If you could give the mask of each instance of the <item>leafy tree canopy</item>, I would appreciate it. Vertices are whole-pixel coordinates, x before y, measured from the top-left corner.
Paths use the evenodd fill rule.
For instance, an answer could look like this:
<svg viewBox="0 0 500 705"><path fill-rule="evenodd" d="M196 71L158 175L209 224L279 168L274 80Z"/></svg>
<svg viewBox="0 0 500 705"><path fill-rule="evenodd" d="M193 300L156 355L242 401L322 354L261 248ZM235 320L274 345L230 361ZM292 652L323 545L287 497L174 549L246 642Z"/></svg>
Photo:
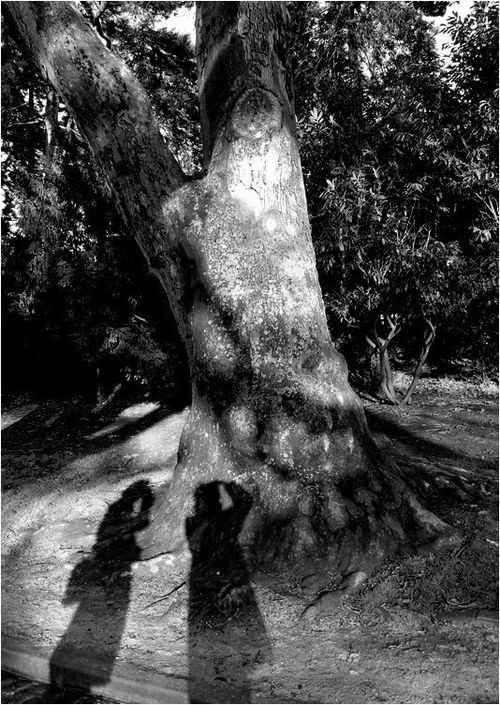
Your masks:
<svg viewBox="0 0 500 705"><path fill-rule="evenodd" d="M332 332L352 367L362 369L370 353L365 338L381 315L395 316L404 329L397 341L399 355L408 361L418 352L426 319L432 319L439 332L429 358L444 368L456 358L478 359L485 369L496 362L498 174L498 4L477 1L464 19L453 13L448 20L450 63L445 67L436 51L433 27L425 17L443 15L448 3L435 2L291 2L296 107L301 151L320 277ZM157 310L158 293L124 235L103 180L95 172L86 146L68 112L33 66L6 17L2 36L3 214L3 271L4 323L9 334L4 362L19 372L12 380L60 377L63 368L65 383L90 375L111 330L135 341L123 366L153 388L161 385L147 360L169 350L174 359L179 357L173 323L161 325ZM80 2L81 10L108 46L124 58L149 93L163 133L186 173L200 171L201 157L194 56L187 40L167 31L166 21L179 2ZM141 359L138 331L143 330L145 359ZM33 360L31 345L36 336L38 357ZM150 340L156 340L157 354L153 355Z"/></svg>

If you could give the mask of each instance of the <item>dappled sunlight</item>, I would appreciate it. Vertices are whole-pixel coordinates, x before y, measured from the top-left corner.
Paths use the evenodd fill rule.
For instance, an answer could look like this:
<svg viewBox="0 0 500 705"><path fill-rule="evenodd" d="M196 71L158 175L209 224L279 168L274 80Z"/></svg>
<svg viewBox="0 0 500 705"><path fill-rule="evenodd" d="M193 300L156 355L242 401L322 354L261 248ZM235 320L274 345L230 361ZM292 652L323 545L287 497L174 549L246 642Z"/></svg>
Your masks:
<svg viewBox="0 0 500 705"><path fill-rule="evenodd" d="M7 190L4 198L8 403L3 425L3 635L21 641L32 666L44 650L47 682L63 692L79 685L85 702L106 697L133 702L497 702L493 633L474 636L446 625L453 609L498 607L495 399L468 405L461 395L430 394L406 408L424 366L461 375L495 373L498 209L496 163L498 65L498 4L474 2L468 21L449 20L452 60L447 70L440 63L425 12L441 13L447 3L196 3L196 51L168 31L167 17L176 3L6 3L4 54ZM402 331L391 351L405 368L423 346L408 391L398 400L390 367L389 342ZM396 408L363 408L350 382L373 403L379 387Z"/></svg>
<svg viewBox="0 0 500 705"><path fill-rule="evenodd" d="M187 409L182 412L169 416L134 436L128 441L122 445L123 451L129 453L138 453L133 464L146 469L147 465L156 462L166 459L175 463L180 434L185 421L187 417L188 410ZM162 475L164 482L165 477Z"/></svg>
<svg viewBox="0 0 500 705"><path fill-rule="evenodd" d="M480 470L482 474L496 474L498 460L496 448L491 448L491 439L498 426L498 405L496 400L483 398L481 404L476 404L460 396L460 402L463 406L462 414L458 414L454 410L457 399L450 393L443 398L442 407L436 398L405 409L403 414L399 408L367 406L365 410L371 429L377 434L379 446L393 454L398 453L407 453L410 449L412 454L431 458L436 461L444 460L469 467L475 471Z"/></svg>
<svg viewBox="0 0 500 705"><path fill-rule="evenodd" d="M258 216L262 212L263 206L261 198L258 192L254 188L245 186L244 184L240 182L230 189L231 196L235 199L244 210L248 209L254 216Z"/></svg>
<svg viewBox="0 0 500 705"><path fill-rule="evenodd" d="M84 437L89 440L105 436L143 418L149 414L160 409L160 404L157 402L143 402L141 403L134 404L121 411L112 423L93 433Z"/></svg>
<svg viewBox="0 0 500 705"><path fill-rule="evenodd" d="M12 490L3 495L3 551L6 556L16 552L21 542L29 537L33 544L33 550L40 550L48 555L57 555L57 550L66 543L61 538L69 532L66 516L70 520L74 537L66 545L75 549L92 544L100 517L104 515L110 502L114 501L116 494L124 491L131 481L148 480L153 488L170 481L175 466L180 435L188 413L187 409L182 412L168 415L121 442L114 443L99 451L86 453L48 472L42 467L36 469L33 475L25 478ZM117 417L120 421L120 429L125 424L134 422L152 412L153 404L137 404L128 408ZM40 463L54 461L48 456L42 456ZM18 512L19 502L26 511ZM8 469L12 476L15 471Z"/></svg>
<svg viewBox="0 0 500 705"><path fill-rule="evenodd" d="M31 413L38 408L38 404L24 404L26 405L19 406L6 412L2 412L1 417L1 430L6 429L18 422L27 416Z"/></svg>
<svg viewBox="0 0 500 705"><path fill-rule="evenodd" d="M129 477L135 477L138 473L147 472L152 484L162 484L170 480L176 461L179 439L188 411L184 411L163 418L122 442L114 443L102 451L83 456L68 464L63 472L70 482L72 478L80 483L89 482L93 484L99 479L105 482L127 481ZM136 415L142 411L144 416L148 413L146 409L150 404L143 404L128 408L128 419L116 428L121 428L128 423L135 422L140 417Z"/></svg>

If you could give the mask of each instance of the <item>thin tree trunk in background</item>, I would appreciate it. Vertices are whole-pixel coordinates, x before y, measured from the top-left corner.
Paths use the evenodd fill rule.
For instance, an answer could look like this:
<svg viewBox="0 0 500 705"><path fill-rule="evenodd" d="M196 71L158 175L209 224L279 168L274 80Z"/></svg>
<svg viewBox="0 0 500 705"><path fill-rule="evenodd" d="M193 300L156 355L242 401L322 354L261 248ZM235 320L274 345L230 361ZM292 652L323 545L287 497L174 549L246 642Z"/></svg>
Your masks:
<svg viewBox="0 0 500 705"><path fill-rule="evenodd" d="M286 9L284 3L203 2L197 8L199 85L206 177L188 184L161 137L144 91L123 63L108 51L70 3L6 3L35 58L66 103L100 164L125 222L168 295L189 358L193 392L192 408L182 435L174 479L162 498L157 498L143 556L166 552L187 556L186 522L195 512L195 498L216 484L240 489L249 501L239 539L249 560L305 574L315 567L343 575L359 571L364 575L388 552L416 543L430 543L449 528L421 506L393 465L380 456L369 434L361 404L348 385L346 363L331 342L317 276L296 136L286 44Z"/></svg>
<svg viewBox="0 0 500 705"><path fill-rule="evenodd" d="M379 335L378 328L378 321L375 321L371 334L365 336L368 343L378 354L379 391L392 405L398 405L399 401L394 387L393 378L393 374L389 356L389 347L394 337L398 335L400 331L400 326L395 323L390 315L387 314L382 317L389 329L386 339L384 339Z"/></svg>
<svg viewBox="0 0 500 705"><path fill-rule="evenodd" d="M424 337L422 351L413 375L413 378L401 402L402 405L409 405L411 402L412 395L417 385L422 373L428 354L436 336L436 329L430 320L426 320L428 327L429 325L429 330Z"/></svg>
<svg viewBox="0 0 500 705"><path fill-rule="evenodd" d="M381 391L384 395L392 404L396 405L399 403L395 389L394 390L393 374L389 356L388 349L385 347L380 353L379 365L381 376L381 382L380 387Z"/></svg>

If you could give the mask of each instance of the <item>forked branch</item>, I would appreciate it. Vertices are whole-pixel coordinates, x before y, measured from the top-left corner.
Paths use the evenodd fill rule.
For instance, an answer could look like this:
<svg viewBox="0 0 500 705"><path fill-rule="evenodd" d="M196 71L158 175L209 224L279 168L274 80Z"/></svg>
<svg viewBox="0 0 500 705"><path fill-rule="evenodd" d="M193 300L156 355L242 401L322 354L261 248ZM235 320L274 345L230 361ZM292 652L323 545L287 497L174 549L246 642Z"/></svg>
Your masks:
<svg viewBox="0 0 500 705"><path fill-rule="evenodd" d="M435 339L436 335L436 328L430 320L426 318L426 322L428 329L424 335L422 350L414 373L412 381L405 394L401 402L402 405L410 404L413 392L419 380L431 346Z"/></svg>
<svg viewBox="0 0 500 705"><path fill-rule="evenodd" d="M392 405L400 404L393 384L393 375L388 354L388 349L393 339L400 333L401 329L400 325L395 321L393 316L386 314L382 317L389 328L389 331L385 339L380 336L378 328L378 320L375 321L373 328L373 339L365 335L367 341L373 349L377 351L379 355L379 368L381 377L380 390Z"/></svg>
<svg viewBox="0 0 500 705"><path fill-rule="evenodd" d="M436 336L436 328L430 320L426 319L427 327L424 334L424 338L421 352L413 376L412 380L402 399L399 399L393 385L393 375L388 352L389 345L401 330L400 325L395 322L393 317L386 314L383 318L385 322L389 327L389 331L385 339L380 336L378 329L378 320L373 327L372 336L364 335L371 348L379 353L379 368L381 379L380 386L380 390L392 405L406 405L410 404L412 395L421 376L429 351Z"/></svg>

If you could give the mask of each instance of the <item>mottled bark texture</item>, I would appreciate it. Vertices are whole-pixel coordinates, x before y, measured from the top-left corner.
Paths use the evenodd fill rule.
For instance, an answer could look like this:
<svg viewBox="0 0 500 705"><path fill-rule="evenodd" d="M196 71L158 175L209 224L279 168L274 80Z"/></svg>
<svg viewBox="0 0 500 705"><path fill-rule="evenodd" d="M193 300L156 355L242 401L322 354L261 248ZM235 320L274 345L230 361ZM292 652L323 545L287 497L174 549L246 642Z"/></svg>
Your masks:
<svg viewBox="0 0 500 705"><path fill-rule="evenodd" d="M187 349L191 367L193 404L181 441L175 475L152 522L145 555L186 550L185 522L194 512L194 498L201 488L219 482L221 506L232 506L224 486L240 487L250 499L239 538L248 560L305 573L316 567L341 575L367 570L388 552L416 543L428 544L447 531L446 525L424 510L394 466L380 456L369 435L361 405L348 385L346 363L332 345L317 277L295 129L289 70L286 59L286 10L283 3L199 2L197 14L199 83L206 176L188 183L161 139L143 90L122 62L109 52L70 3L8 3L10 10L35 57L72 112L107 177L125 222L166 290Z"/></svg>

